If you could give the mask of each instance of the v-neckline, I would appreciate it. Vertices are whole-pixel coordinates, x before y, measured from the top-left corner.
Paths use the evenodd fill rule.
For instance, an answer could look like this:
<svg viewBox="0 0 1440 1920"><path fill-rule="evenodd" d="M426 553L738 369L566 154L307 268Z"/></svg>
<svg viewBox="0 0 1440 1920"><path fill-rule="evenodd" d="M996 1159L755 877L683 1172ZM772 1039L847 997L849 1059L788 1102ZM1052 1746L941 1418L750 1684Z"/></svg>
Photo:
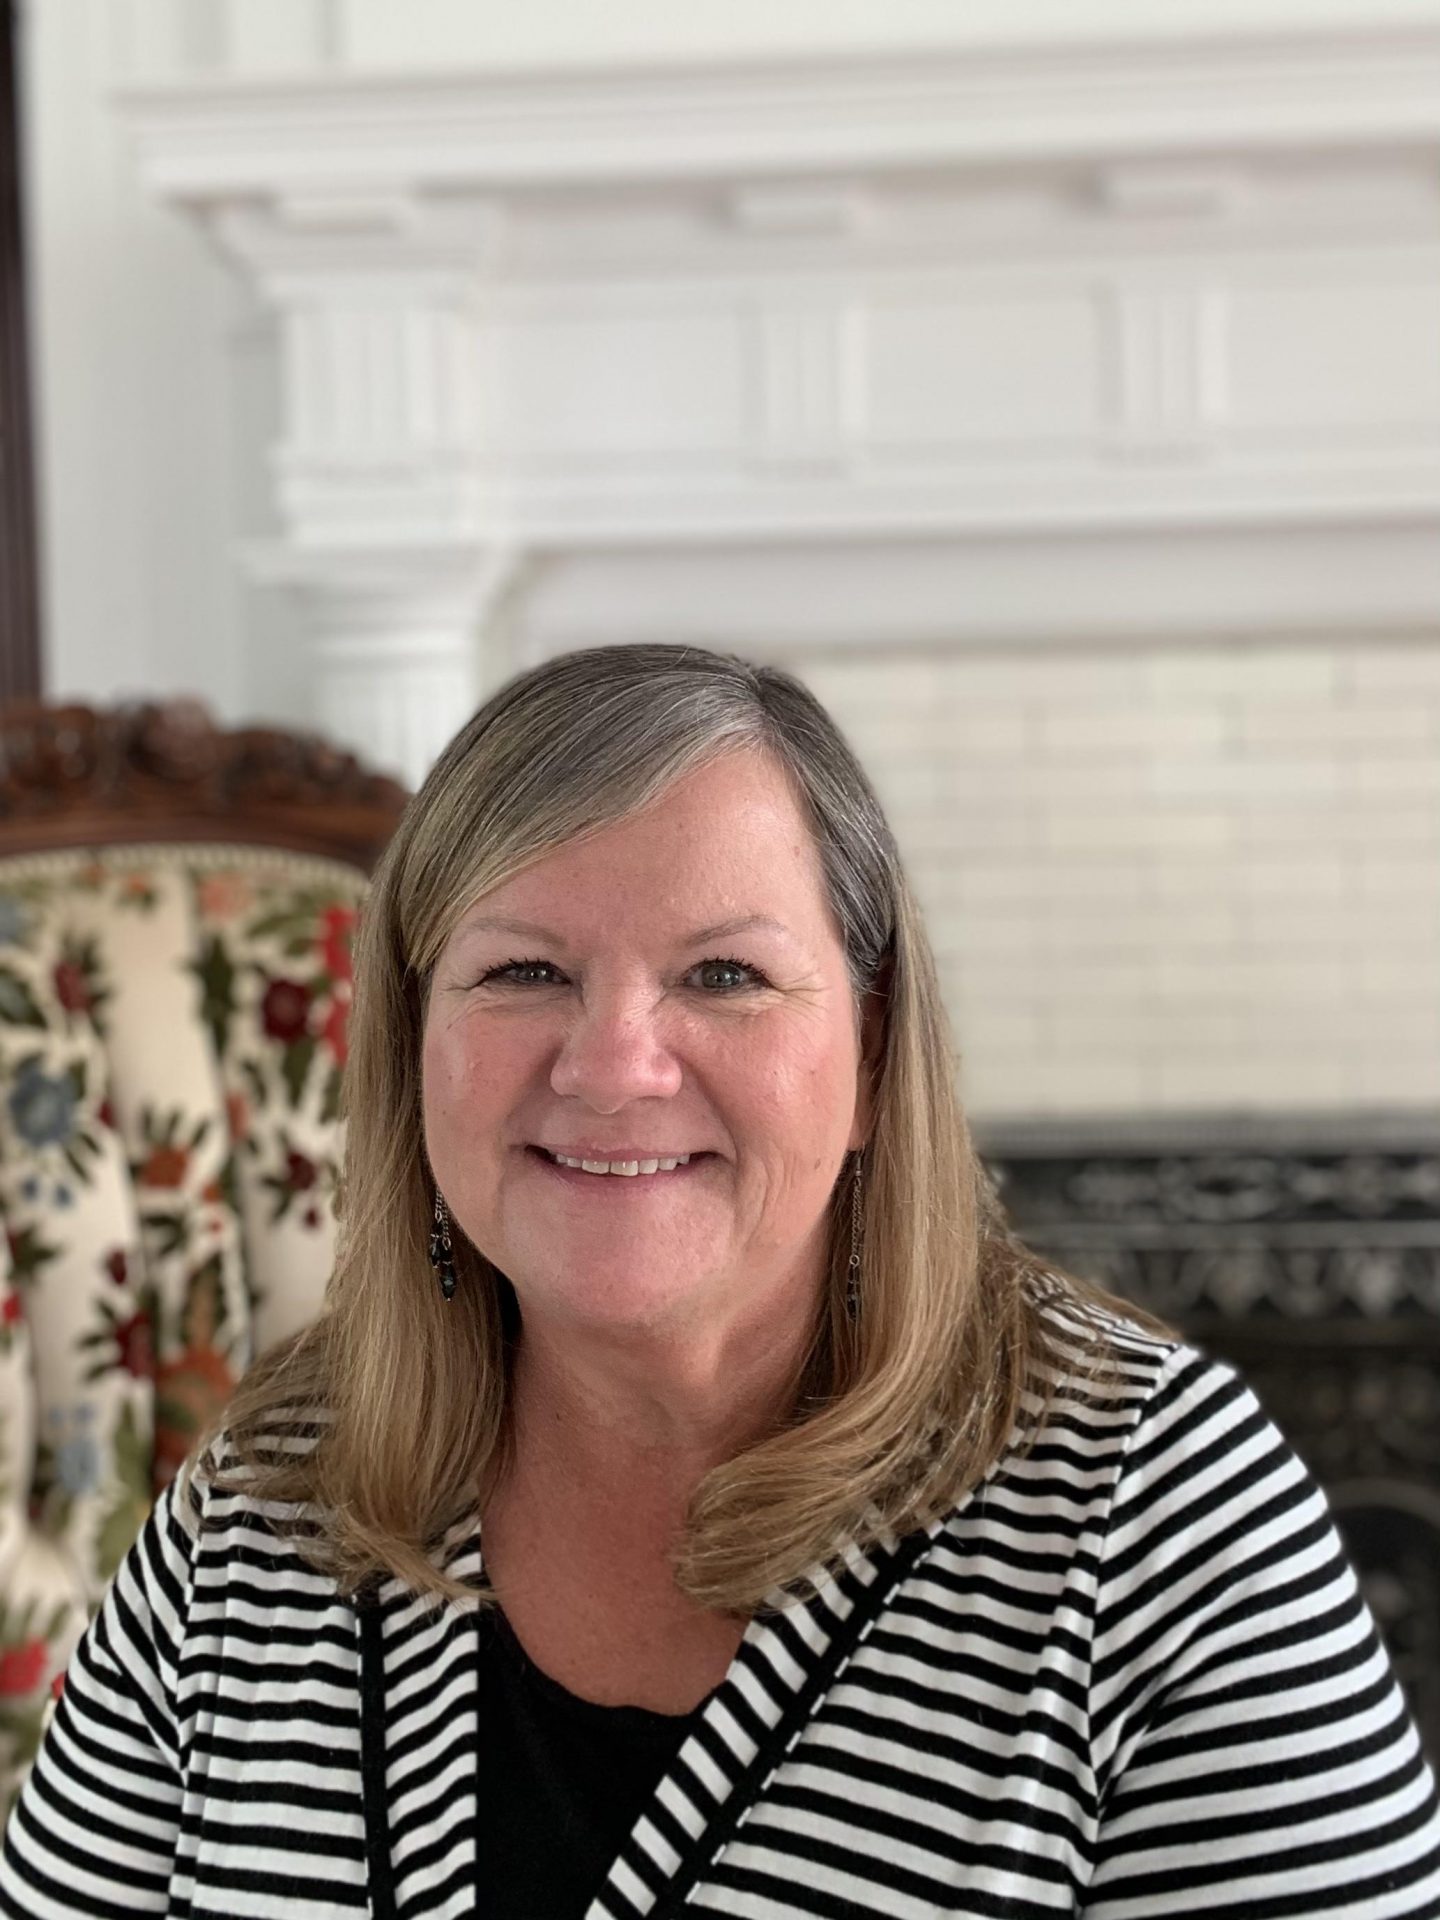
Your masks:
<svg viewBox="0 0 1440 1920"><path fill-rule="evenodd" d="M656 1787L586 1912L585 1920L676 1920L701 1874L715 1862L756 1797L894 1589L933 1540L942 1522L897 1542L887 1533L866 1550L847 1540L836 1572L812 1572L813 1592L800 1600L782 1588L774 1587L748 1625L726 1675L704 1703L695 1724Z"/></svg>
<svg viewBox="0 0 1440 1920"><path fill-rule="evenodd" d="M800 1585L811 1589L800 1598L783 1587L772 1588L749 1623L725 1676L705 1701L585 1911L584 1920L688 1920L686 1900L719 1856L880 1612L945 1525L943 1517L897 1541L872 1508L861 1520L871 1544L862 1548L852 1534L837 1544L833 1569L817 1565ZM387 1771L387 1728L399 1712L393 1690L403 1685L397 1666L386 1667L386 1620L412 1596L395 1575L387 1575L358 1595L364 1816L375 1920L392 1920L397 1910ZM478 1516L471 1515L449 1528L438 1561L472 1588L484 1584ZM480 1609L454 1621L479 1658ZM475 1911L486 1911L478 1845L471 1845Z"/></svg>

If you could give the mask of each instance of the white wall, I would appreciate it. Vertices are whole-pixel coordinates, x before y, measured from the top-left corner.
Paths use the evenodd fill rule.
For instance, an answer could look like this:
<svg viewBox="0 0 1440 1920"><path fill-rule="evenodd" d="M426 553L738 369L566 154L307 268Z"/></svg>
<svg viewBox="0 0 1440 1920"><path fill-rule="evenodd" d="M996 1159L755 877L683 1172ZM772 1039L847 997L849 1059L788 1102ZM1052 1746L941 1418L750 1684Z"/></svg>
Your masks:
<svg viewBox="0 0 1440 1920"><path fill-rule="evenodd" d="M237 489L230 375L236 344L238 288L194 232L145 198L107 97L125 66L124 18L104 0L34 0L21 14L27 236L39 470L45 653L50 693L104 699L182 686L200 691L225 715L239 714L244 681L241 622L232 555Z"/></svg>

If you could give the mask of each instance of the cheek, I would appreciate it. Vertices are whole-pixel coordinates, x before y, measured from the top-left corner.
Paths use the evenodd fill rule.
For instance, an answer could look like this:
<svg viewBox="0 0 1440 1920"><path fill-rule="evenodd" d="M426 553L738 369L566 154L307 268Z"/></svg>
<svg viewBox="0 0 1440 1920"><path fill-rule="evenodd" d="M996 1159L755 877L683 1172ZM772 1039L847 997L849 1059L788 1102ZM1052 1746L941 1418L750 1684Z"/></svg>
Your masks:
<svg viewBox="0 0 1440 1920"><path fill-rule="evenodd" d="M754 1115L783 1135L794 1135L798 1127L808 1143L822 1144L833 1127L848 1127L855 1088L855 1059L846 1037L837 1039L803 1030L786 1035L781 1041L769 1040L751 1054L732 1056L724 1070L734 1075L730 1084L745 1093Z"/></svg>
<svg viewBox="0 0 1440 1920"><path fill-rule="evenodd" d="M427 1123L473 1133L502 1100L511 1075L505 1047L486 1040L473 1024L455 1023L447 1027L434 1026L426 1031L422 1052L423 1103Z"/></svg>

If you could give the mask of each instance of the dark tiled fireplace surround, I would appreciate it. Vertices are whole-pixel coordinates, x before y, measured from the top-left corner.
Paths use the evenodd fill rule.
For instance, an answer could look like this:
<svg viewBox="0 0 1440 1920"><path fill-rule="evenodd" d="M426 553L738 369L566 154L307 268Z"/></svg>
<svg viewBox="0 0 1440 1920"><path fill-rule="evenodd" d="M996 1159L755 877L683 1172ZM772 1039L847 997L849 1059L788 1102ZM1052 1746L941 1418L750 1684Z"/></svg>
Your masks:
<svg viewBox="0 0 1440 1920"><path fill-rule="evenodd" d="M1440 1116L1436 1114L1255 1117L975 1125L977 1142L1023 1239L1047 1257L1157 1311L1206 1351L1237 1366L1325 1491L1432 1757L1440 1762Z"/></svg>

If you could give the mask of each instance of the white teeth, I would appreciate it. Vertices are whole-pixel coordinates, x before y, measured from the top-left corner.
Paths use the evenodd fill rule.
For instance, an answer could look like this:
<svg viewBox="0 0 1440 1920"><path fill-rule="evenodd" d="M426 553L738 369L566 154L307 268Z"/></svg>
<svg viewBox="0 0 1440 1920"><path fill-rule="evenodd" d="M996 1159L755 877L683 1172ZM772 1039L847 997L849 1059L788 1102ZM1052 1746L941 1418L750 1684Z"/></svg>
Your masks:
<svg viewBox="0 0 1440 1920"><path fill-rule="evenodd" d="M633 1161L615 1162L579 1160L556 1154L551 1155L558 1164L596 1174L613 1174L628 1177L672 1170L678 1166L688 1164L690 1155Z"/></svg>

